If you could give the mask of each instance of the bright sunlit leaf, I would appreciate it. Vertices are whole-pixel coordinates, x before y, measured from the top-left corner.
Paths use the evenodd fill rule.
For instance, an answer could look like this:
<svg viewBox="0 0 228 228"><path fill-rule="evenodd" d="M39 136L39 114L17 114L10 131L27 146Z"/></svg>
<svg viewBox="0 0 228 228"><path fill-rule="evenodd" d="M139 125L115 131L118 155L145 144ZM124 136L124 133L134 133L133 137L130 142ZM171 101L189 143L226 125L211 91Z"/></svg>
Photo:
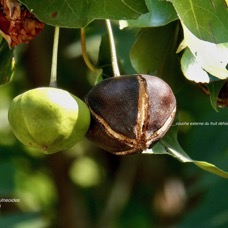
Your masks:
<svg viewBox="0 0 228 228"><path fill-rule="evenodd" d="M228 63L228 42L226 43L217 44L201 40L196 37L182 22L182 26L184 30L184 35L185 43L189 48L194 56L199 65L199 66L212 75L220 79L224 79L228 78L228 69L226 68Z"/></svg>
<svg viewBox="0 0 228 228"><path fill-rule="evenodd" d="M208 83L210 82L210 78L207 72L201 68L201 66L197 61L195 57L189 49L190 48L187 48L184 53L181 59L181 66L183 73L188 80L194 81L197 83Z"/></svg>

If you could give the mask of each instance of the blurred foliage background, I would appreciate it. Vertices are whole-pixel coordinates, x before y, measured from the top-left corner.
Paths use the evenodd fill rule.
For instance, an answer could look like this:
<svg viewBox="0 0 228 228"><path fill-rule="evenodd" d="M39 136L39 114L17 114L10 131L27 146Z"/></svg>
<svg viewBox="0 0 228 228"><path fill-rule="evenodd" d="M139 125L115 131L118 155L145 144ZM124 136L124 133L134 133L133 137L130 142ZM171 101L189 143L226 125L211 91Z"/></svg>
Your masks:
<svg viewBox="0 0 228 228"><path fill-rule="evenodd" d="M16 70L12 82L0 88L0 199L19 199L18 203L0 202L0 227L11 228L42 227L132 227L228 227L228 221L227 193L228 185L227 180L204 171L191 164L184 164L171 157L163 155L138 155L123 157L119 157L100 150L85 139L69 150L46 156L24 146L16 140L10 129L7 118L8 107L13 97L31 88L42 86L48 86L50 77L52 47L53 37L53 27L46 26L43 32L33 41L28 45L21 45L15 50L16 58ZM63 88L82 98L93 86L95 77L87 68L81 55L79 29L61 29L60 34L58 65L58 86ZM216 125L210 124L206 126L180 126L178 136L180 144L193 159L209 161L228 171L227 125ZM204 94L197 85L185 79L177 67L172 77L166 79L173 89L177 100L179 120L183 122L227 122L228 111L225 107L216 112L212 107L208 96ZM87 50L92 61L103 68L103 76L108 77L112 76L108 46L105 41L106 31L104 22L97 20L88 26L86 32ZM114 32L118 56L122 73L128 74L135 73L130 61L129 54L138 34L138 29L128 29L120 30L114 25Z"/></svg>

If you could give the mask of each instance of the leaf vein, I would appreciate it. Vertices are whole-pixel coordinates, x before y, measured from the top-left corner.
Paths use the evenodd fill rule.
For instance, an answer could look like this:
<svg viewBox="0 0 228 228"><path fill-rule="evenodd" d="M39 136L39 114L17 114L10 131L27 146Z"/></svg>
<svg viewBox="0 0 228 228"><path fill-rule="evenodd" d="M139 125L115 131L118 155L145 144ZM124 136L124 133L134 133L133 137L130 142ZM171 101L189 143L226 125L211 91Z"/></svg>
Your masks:
<svg viewBox="0 0 228 228"><path fill-rule="evenodd" d="M68 1L69 0L64 0L66 4L71 11L73 15L74 15L79 19L81 19L79 15L75 12L73 8Z"/></svg>
<svg viewBox="0 0 228 228"><path fill-rule="evenodd" d="M121 2L134 12L139 13L137 14L142 14L142 13L138 11L126 3L125 0L121 0Z"/></svg>

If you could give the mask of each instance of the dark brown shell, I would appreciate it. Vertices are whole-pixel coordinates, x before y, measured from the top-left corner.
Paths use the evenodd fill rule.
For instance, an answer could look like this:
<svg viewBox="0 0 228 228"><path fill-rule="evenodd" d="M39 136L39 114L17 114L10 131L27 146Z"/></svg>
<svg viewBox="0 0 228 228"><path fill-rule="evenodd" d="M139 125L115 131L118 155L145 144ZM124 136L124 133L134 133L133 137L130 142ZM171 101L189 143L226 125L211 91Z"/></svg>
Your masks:
<svg viewBox="0 0 228 228"><path fill-rule="evenodd" d="M85 100L90 110L92 117L91 125L87 134L87 138L105 150L118 155L122 155L135 153L139 153L153 146L157 141L163 137L171 125L175 116L176 106L176 100L170 86L158 77L147 75L129 75L127 76L116 77L104 80L95 86L87 95Z"/></svg>

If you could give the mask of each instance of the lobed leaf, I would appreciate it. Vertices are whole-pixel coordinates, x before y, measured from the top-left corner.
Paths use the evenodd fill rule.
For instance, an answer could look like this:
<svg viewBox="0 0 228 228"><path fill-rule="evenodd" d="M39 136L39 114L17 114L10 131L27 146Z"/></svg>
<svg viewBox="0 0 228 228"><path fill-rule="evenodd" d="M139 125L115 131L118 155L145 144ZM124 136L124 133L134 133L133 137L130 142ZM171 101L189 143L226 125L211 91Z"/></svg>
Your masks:
<svg viewBox="0 0 228 228"><path fill-rule="evenodd" d="M171 0L176 11L181 20L188 29L197 37L202 40L214 43L223 43L228 42L228 22L227 17L228 19L227 3L222 0L206 0L202 1L196 0Z"/></svg>
<svg viewBox="0 0 228 228"><path fill-rule="evenodd" d="M55 26L74 28L84 27L92 21L96 19L110 19L114 20L127 19L134 19L147 12L148 11L144 1L132 0L114 0L116 1L108 0L99 0L95 1L91 0L49 0L43 1L25 0L21 0L22 3L33 12L38 19L48 24Z"/></svg>

